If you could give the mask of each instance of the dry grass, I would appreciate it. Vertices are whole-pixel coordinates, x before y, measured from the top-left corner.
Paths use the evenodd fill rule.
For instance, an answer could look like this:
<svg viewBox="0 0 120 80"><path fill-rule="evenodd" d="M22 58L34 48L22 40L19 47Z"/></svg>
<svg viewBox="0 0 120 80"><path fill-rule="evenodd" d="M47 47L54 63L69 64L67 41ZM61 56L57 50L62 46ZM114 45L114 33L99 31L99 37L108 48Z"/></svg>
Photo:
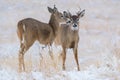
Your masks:
<svg viewBox="0 0 120 80"><path fill-rule="evenodd" d="M62 70L61 61L59 57L58 56L60 55L54 55L54 59L52 60L50 56L48 54L44 54L42 59L41 57L40 59L40 56L37 57L32 55L33 54L26 54L25 57L25 62L26 72L36 71L40 71L46 73L51 73L51 74L59 71ZM1 58L0 61L1 66L5 67L9 67L14 70L18 71L18 58L16 57L13 57L9 58Z"/></svg>

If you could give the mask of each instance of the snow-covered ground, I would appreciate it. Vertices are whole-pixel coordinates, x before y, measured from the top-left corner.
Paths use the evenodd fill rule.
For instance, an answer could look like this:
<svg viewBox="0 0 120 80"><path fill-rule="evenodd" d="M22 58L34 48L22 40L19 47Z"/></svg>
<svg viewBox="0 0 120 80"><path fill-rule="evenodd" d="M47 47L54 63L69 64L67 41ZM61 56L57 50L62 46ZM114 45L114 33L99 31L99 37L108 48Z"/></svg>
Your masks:
<svg viewBox="0 0 120 80"><path fill-rule="evenodd" d="M118 0L28 0L11 0L0 0L0 80L120 80L120 22L119 24L120 18L120 1ZM76 65L72 51L73 50L68 50L67 53L66 67L66 71L62 71L61 59L58 57L61 52L61 51L60 47L53 46L54 55L55 59L56 60L52 61L48 54L48 48L41 50L40 46L42 46L37 42L35 42L35 43L25 55L26 72L19 73L18 70L18 59L19 41L16 33L17 23L20 20L24 18L31 17L39 20L44 22L48 22L49 20L50 14L47 9L47 6L53 7L54 3L55 4L59 11L69 10L72 14L75 14L79 9L79 7L86 10L85 15L81 20L80 18L80 30L79 34L80 38L78 51L79 55L79 60L81 71L77 71L76 66ZM40 56L40 52L42 54L43 58Z"/></svg>

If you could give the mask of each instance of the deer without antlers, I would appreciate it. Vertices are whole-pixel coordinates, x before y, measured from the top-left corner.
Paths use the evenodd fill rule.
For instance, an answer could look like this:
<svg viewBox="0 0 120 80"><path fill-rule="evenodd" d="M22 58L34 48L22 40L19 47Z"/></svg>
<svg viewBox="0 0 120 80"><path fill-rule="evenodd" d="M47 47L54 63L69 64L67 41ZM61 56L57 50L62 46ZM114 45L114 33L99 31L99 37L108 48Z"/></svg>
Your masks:
<svg viewBox="0 0 120 80"><path fill-rule="evenodd" d="M18 23L17 31L18 37L20 41L19 59L19 70L21 73L22 68L25 72L24 56L24 55L33 44L36 40L40 42L39 43L46 45L51 45L53 42L55 37L56 37L58 29L59 23L64 21L64 19L62 17L62 13L59 12L55 6L54 7L53 9L49 7L48 6L48 10L51 14L50 18L49 23L44 23L32 18L27 18L20 21Z"/></svg>
<svg viewBox="0 0 120 80"><path fill-rule="evenodd" d="M81 11L80 11L76 14L78 15L71 15L71 13L69 12L64 11L63 15L64 13L64 17L67 21L68 20L66 24L63 24L61 25L58 33L59 33L56 38L57 42L55 41L55 43L62 46L63 50L62 57L63 63L62 67L64 71L65 70L65 66L66 54L66 49L69 48L73 48L73 49L75 60L77 64L77 69L80 70L79 66L78 57L78 49L79 35L79 19L84 16L85 12L85 10Z"/></svg>

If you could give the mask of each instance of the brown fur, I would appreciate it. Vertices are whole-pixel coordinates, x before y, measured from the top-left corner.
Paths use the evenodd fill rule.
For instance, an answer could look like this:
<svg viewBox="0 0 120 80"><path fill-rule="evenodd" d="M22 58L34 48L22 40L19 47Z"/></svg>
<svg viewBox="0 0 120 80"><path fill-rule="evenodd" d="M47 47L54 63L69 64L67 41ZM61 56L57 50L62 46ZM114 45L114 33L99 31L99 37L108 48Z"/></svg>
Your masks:
<svg viewBox="0 0 120 80"><path fill-rule="evenodd" d="M66 54L66 49L68 48L72 48L73 50L74 55L76 63L77 63L77 69L80 70L79 66L78 57L78 49L79 35L79 22L78 22L80 17L83 17L85 9L84 11L81 11L80 14L76 15L73 15L66 13L65 16L67 15L66 19L67 17L70 21L70 23L64 24L60 26L58 33L59 33L56 38L55 41L56 39L55 43L61 45L63 49L62 57L63 63L63 68L62 66L63 70L65 70L65 66ZM72 26L75 24L76 24L78 28L77 30L72 30L72 28L76 28Z"/></svg>
<svg viewBox="0 0 120 80"><path fill-rule="evenodd" d="M27 18L20 21L18 23L17 31L18 37L20 40L20 44L19 59L19 71L21 71L23 67L24 72L25 71L24 56L25 52L31 47L36 40L40 41L38 42L45 45L51 45L53 42L54 38L55 38L57 33L57 29L59 25L59 22L64 21L59 17L61 17L61 13L56 10L57 8L54 7L54 9L48 7L48 9L51 14L50 20L49 23L44 23L32 18Z"/></svg>
<svg viewBox="0 0 120 80"><path fill-rule="evenodd" d="M73 48L73 52L74 52L75 58L77 62L77 65L78 65L78 70L80 70L79 66L78 59L77 59L77 48L78 48L78 42L79 42L79 33L78 33L79 31L73 31L73 30L71 30L69 25L64 24L64 25L61 25L61 29L59 34L59 36L55 37L59 39L59 43L56 43L62 45L62 48L63 48L62 58L63 58L63 70L65 70L65 59L66 59L66 50L67 48ZM58 38L59 37L59 38Z"/></svg>

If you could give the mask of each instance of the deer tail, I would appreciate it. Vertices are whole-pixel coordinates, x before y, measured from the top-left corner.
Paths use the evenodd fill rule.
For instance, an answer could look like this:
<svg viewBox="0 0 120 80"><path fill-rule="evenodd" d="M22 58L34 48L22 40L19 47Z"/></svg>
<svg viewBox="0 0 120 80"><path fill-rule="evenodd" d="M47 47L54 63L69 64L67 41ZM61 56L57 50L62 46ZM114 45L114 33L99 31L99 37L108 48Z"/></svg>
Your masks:
<svg viewBox="0 0 120 80"><path fill-rule="evenodd" d="M23 23L22 22L23 21L18 22L17 29L17 33L18 37L20 40L21 43L23 40L23 38L24 36L23 37L24 33L25 30L24 29L25 27Z"/></svg>

